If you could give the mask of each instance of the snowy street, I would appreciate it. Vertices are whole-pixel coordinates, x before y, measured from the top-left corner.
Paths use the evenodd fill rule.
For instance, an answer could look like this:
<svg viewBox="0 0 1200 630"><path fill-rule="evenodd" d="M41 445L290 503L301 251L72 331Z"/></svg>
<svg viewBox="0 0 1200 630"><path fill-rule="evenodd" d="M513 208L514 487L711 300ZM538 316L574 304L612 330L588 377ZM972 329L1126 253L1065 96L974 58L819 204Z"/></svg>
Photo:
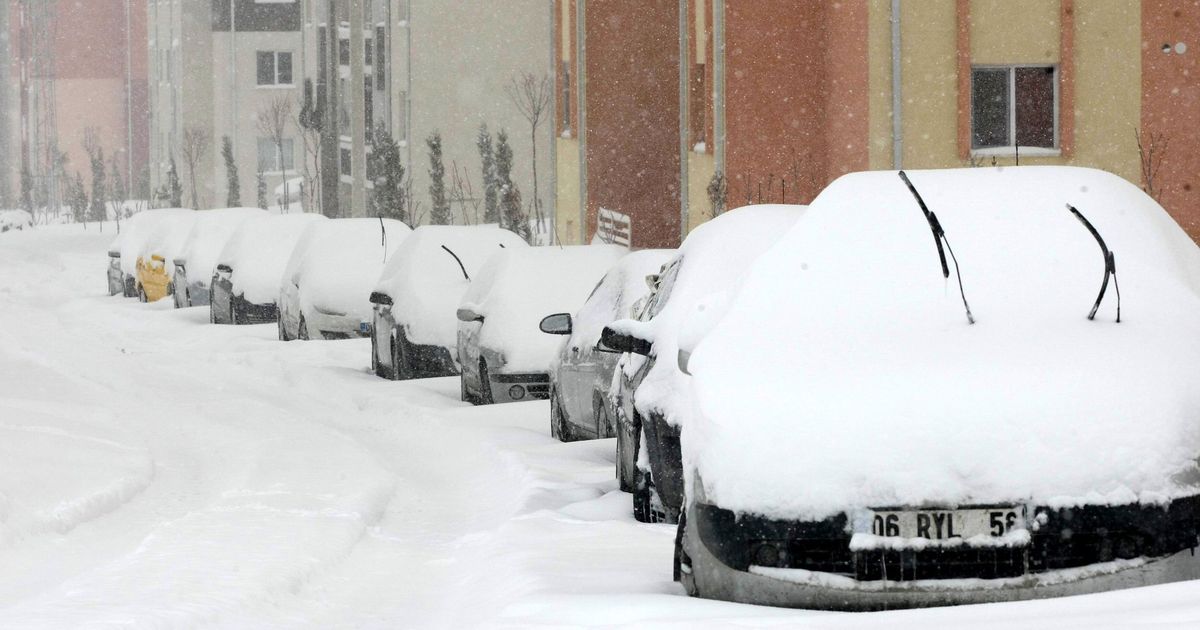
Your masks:
<svg viewBox="0 0 1200 630"><path fill-rule="evenodd" d="M169 299L150 304L104 295L105 249L115 234L111 223L101 235L91 226L54 226L0 235L0 628L157 627L452 627L558 625L799 626L819 628L1071 628L1200 628L1200 584L1184 583L1059 600L875 614L813 613L690 599L670 577L675 526L637 524L613 475L614 439L562 444L550 438L546 401L475 407L460 402L458 378L392 383L369 373L369 340L281 343L274 325L212 326L206 308L173 309Z"/></svg>

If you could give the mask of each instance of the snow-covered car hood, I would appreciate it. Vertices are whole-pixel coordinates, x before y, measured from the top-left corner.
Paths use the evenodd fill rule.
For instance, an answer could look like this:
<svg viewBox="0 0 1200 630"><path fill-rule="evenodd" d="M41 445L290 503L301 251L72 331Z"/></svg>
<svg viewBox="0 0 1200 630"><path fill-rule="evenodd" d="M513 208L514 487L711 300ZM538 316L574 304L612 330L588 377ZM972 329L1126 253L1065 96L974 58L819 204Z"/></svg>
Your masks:
<svg viewBox="0 0 1200 630"><path fill-rule="evenodd" d="M977 323L968 325L951 260L949 281L944 280L929 223L896 172L857 173L841 177L820 194L803 220L752 267L724 315L693 350L689 363L692 419L682 439L686 462L701 475L708 500L725 508L783 518L821 518L852 507L1025 502L1047 505L1152 501L1196 492L1194 473L1200 453L1200 392L1193 373L1200 360L1200 251L1159 205L1130 183L1106 172L1064 166L914 171L910 177L940 221L960 265L964 289ZM1086 319L1105 273L1101 251L1091 234L1067 209L1068 202L1090 219L1115 255L1122 300L1122 323L1116 323L1113 285L1094 321Z"/></svg>
<svg viewBox="0 0 1200 630"><path fill-rule="evenodd" d="M528 246L516 233L493 226L444 226L430 225L416 228L400 247L385 267L375 289L391 297L393 301L391 312L395 322L404 327L408 338L412 343L453 348L456 344L457 331L455 310L471 283L463 276L463 268L473 280L479 275L479 270L492 254L502 249L523 249ZM463 263L461 268L454 255ZM443 246L453 252L453 256L445 250Z"/></svg>
<svg viewBox="0 0 1200 630"><path fill-rule="evenodd" d="M479 333L479 345L502 355L507 371L547 371L564 339L559 336L542 333L538 325L545 315L577 312L602 276L629 250L615 245L558 246L504 250L492 256L462 299L460 306L471 308L486 317ZM474 326L473 321L459 326Z"/></svg>
<svg viewBox="0 0 1200 630"><path fill-rule="evenodd" d="M276 301L279 291L281 278L294 248L306 228L312 222L325 219L323 215L312 212L254 217L244 222L231 236L216 261L217 265L227 265L233 270L231 278L233 294L242 296L251 303L262 304Z"/></svg>
<svg viewBox="0 0 1200 630"><path fill-rule="evenodd" d="M370 293L378 280L386 262L412 231L405 223L389 219L376 219L355 218L322 221L311 224L293 252L289 268L295 269L300 291L300 306L305 309L314 309L330 315L344 315L362 321L370 320ZM382 234L386 228L386 240Z"/></svg>
<svg viewBox="0 0 1200 630"><path fill-rule="evenodd" d="M187 274L189 283L204 287L208 287L219 256L230 237L246 220L256 217L267 216L267 211L255 208L227 208L196 212L194 225L179 257L185 261Z"/></svg>

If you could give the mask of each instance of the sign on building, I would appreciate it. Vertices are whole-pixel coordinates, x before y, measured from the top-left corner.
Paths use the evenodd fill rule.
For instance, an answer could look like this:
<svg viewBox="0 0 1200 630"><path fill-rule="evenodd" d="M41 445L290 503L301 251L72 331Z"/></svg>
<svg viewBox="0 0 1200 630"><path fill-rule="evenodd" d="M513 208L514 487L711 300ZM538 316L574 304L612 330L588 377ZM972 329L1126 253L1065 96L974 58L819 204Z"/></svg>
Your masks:
<svg viewBox="0 0 1200 630"><path fill-rule="evenodd" d="M603 208L598 212L597 229L594 240L606 243L622 245L627 248L631 247L632 239L632 219L627 215Z"/></svg>

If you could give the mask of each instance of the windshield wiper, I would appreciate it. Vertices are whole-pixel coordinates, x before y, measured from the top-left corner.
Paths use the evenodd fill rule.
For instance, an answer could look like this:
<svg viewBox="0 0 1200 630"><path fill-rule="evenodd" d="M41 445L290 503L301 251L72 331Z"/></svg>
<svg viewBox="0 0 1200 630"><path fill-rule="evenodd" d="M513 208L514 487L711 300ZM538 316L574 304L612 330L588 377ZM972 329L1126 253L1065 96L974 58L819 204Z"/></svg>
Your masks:
<svg viewBox="0 0 1200 630"><path fill-rule="evenodd" d="M1103 255L1105 268L1103 281L1097 298L1088 315L1089 321L1094 319L1106 293L1110 275L1113 282L1117 297L1116 323L1121 323L1121 300L1115 262L1115 256L1107 246L1104 240L1092 223L1079 211L1070 204L1066 204L1067 208L1086 228L1098 243Z"/></svg>
<svg viewBox="0 0 1200 630"><path fill-rule="evenodd" d="M955 266L955 272L968 323L973 325L975 321L965 295L959 265L955 255L936 214L929 210L923 199L905 172L901 170L898 174L914 197L923 213L930 227L938 253L944 278L948 279L950 274L946 254L947 250Z"/></svg>
<svg viewBox="0 0 1200 630"><path fill-rule="evenodd" d="M465 279L470 283L471 279L460 258L449 248L444 244L440 246L444 250L454 258L460 267Z"/></svg>

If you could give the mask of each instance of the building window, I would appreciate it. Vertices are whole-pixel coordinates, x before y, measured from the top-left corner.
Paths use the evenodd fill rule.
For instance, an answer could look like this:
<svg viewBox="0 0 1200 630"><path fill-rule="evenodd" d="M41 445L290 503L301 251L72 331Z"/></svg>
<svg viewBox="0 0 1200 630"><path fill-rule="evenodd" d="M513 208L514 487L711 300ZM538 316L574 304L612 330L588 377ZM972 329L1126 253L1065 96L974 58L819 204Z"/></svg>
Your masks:
<svg viewBox="0 0 1200 630"><path fill-rule="evenodd" d="M972 92L971 143L972 149L987 149L1021 147L1057 149L1057 69L1053 66L987 66L973 68L971 87Z"/></svg>
<svg viewBox="0 0 1200 630"><path fill-rule="evenodd" d="M338 46L338 55L339 65L348 66L350 62L350 43L349 39L342 38L344 39L339 39Z"/></svg>
<svg viewBox="0 0 1200 630"><path fill-rule="evenodd" d="M340 172L342 176L351 177L352 173L351 150L347 148L340 148Z"/></svg>
<svg viewBox="0 0 1200 630"><path fill-rule="evenodd" d="M374 130L374 108L373 97L374 91L372 83L372 77L368 76L364 78L364 116L365 140L368 144L372 142Z"/></svg>
<svg viewBox="0 0 1200 630"><path fill-rule="evenodd" d="M282 154L273 139L259 137L257 141L257 155L258 159L257 166L259 172L270 173L285 171L290 171L294 169L294 139L284 139L282 143Z"/></svg>
<svg viewBox="0 0 1200 630"><path fill-rule="evenodd" d="M327 27L321 25L318 29L317 60L318 70L318 83L326 83L327 79L328 44Z"/></svg>
<svg viewBox="0 0 1200 630"><path fill-rule="evenodd" d="M371 38L364 38L364 62L367 67L373 66L373 52L374 54L373 42Z"/></svg>
<svg viewBox="0 0 1200 630"><path fill-rule="evenodd" d="M407 142L407 112L408 108L407 95L406 91L398 91L396 94L396 116L397 126L394 131L394 138L400 142Z"/></svg>
<svg viewBox="0 0 1200 630"><path fill-rule="evenodd" d="M386 66L386 36L384 27L378 25L375 30L375 40L376 50L374 63L375 79L375 86L377 90L383 90L385 87L385 79L384 75Z"/></svg>
<svg viewBox="0 0 1200 630"><path fill-rule="evenodd" d="M292 52L258 51L257 56L257 84L261 86L279 85L292 86Z"/></svg>

